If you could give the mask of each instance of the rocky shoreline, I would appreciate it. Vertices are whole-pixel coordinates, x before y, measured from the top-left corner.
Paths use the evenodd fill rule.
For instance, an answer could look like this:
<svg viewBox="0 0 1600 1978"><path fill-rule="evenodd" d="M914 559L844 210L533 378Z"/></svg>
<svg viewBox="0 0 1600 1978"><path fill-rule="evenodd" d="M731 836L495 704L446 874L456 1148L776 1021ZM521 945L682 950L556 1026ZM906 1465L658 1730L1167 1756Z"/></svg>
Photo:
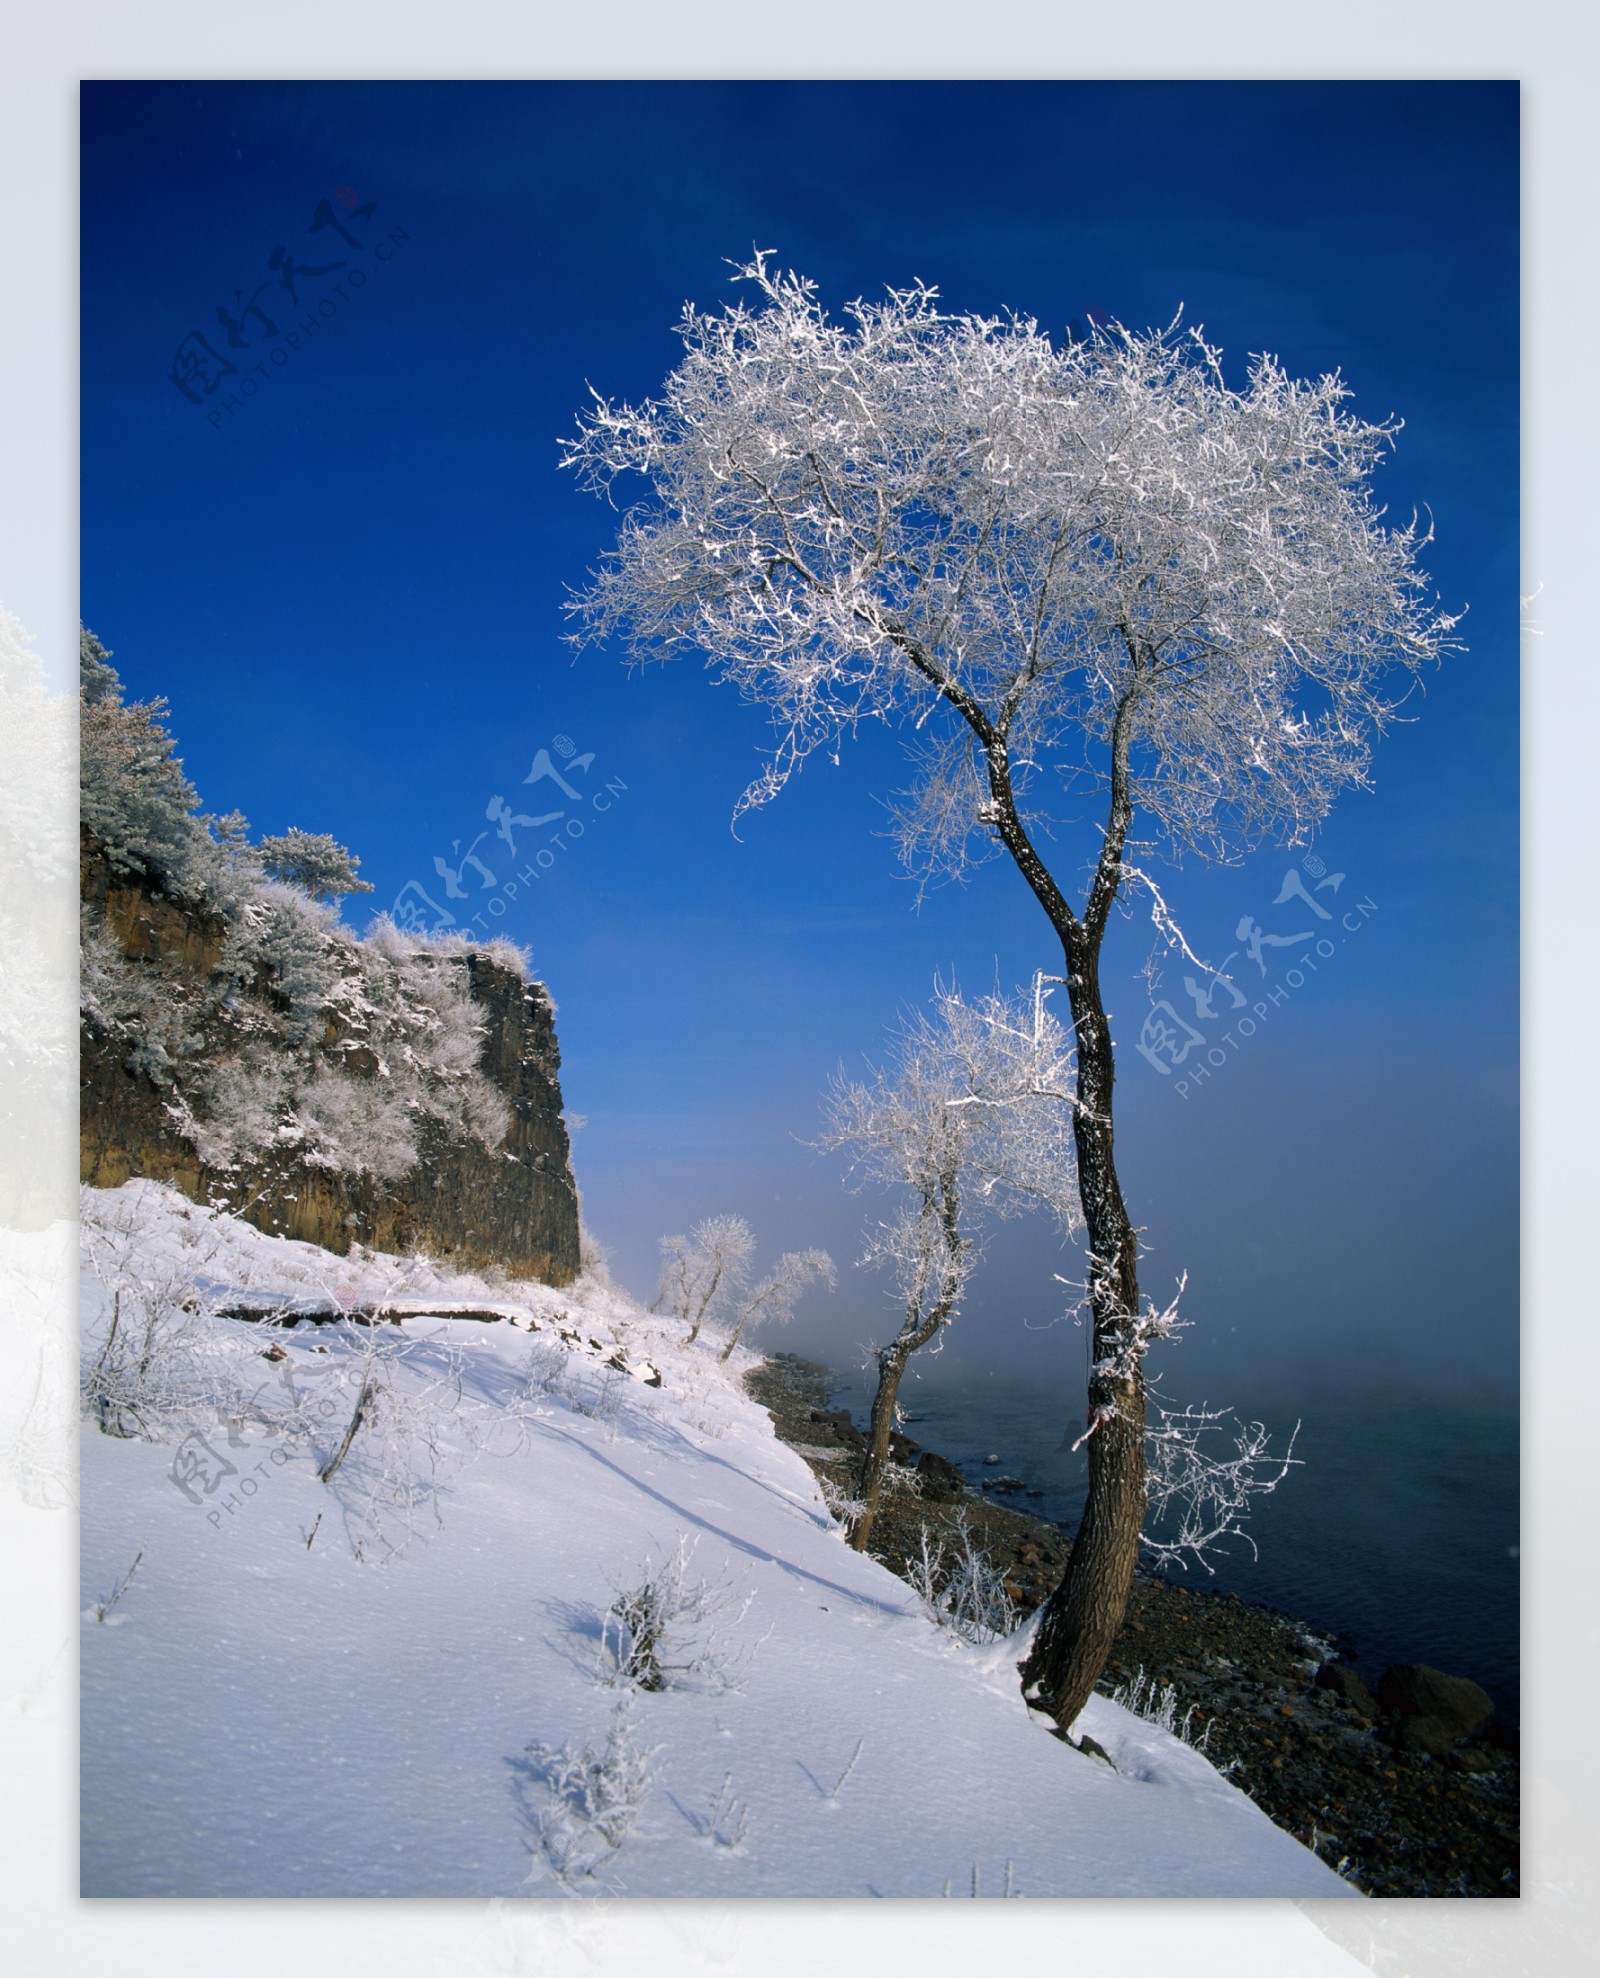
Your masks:
<svg viewBox="0 0 1600 1978"><path fill-rule="evenodd" d="M1490 1700L1470 1682L1424 1670L1390 1670L1374 1696L1355 1672L1336 1660L1333 1643L1289 1615L1140 1575L1101 1687L1170 1685L1179 1720L1189 1713L1189 1737L1279 1825L1337 1867L1353 1885L1374 1896L1508 1896L1518 1894L1519 1773L1515 1732L1485 1714ZM901 1575L920 1549L923 1528L946 1533L964 1519L1004 1577L1020 1617L1032 1613L1059 1579L1069 1548L1067 1533L971 1487L953 1464L899 1437L896 1460L917 1470L918 1487L887 1496L876 1523L871 1553ZM848 1490L863 1438L847 1412L828 1407L837 1379L828 1367L786 1354L774 1356L747 1377L748 1390L771 1414L777 1435L804 1456L821 1479Z"/></svg>

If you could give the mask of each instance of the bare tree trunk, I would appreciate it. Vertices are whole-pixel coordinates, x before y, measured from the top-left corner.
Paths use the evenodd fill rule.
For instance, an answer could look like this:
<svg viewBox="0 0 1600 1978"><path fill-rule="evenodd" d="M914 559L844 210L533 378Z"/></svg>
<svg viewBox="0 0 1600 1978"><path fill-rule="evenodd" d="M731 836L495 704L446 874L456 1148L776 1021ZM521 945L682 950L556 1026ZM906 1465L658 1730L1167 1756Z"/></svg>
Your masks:
<svg viewBox="0 0 1600 1978"><path fill-rule="evenodd" d="M370 1377L363 1381L351 1420L335 1455L319 1474L319 1480L327 1484L340 1467L362 1423L365 1414L374 1397L374 1384Z"/></svg>
<svg viewBox="0 0 1600 1978"><path fill-rule="evenodd" d="M1088 1392L1089 1470L1086 1505L1062 1581L1046 1604L1022 1677L1066 1732L1093 1692L1125 1613L1146 1509L1145 1394L1138 1324L1137 1240L1126 1211L1114 1160L1114 1051L1097 973L1105 930L1124 875L1122 861L1133 813L1129 769L1132 726L1148 656L1127 626L1122 628L1133 675L1117 709L1111 736L1110 801L1102 846L1082 918L1073 913L1018 817L1005 736L968 718L983 741L998 833L1062 942L1079 1068L1073 1119L1080 1194L1088 1241L1091 1368Z"/></svg>
<svg viewBox="0 0 1600 1978"><path fill-rule="evenodd" d="M1064 1731L1069 1729L1094 1690L1126 1611L1146 1508L1145 1387L1135 1326L1139 1309L1136 1236L1130 1225L1115 1168L1112 1119L1113 1063L1109 1028L1099 994L1097 939L1070 947L1066 964L1080 1059L1075 1134L1090 1261L1091 1372L1088 1390L1088 1488L1085 1507L1062 1580L1046 1604L1023 1675L1025 1687L1039 1696Z"/></svg>
<svg viewBox="0 0 1600 1978"><path fill-rule="evenodd" d="M878 1354L879 1378L871 1413L866 1451L863 1456L857 1488L863 1507L851 1527L848 1543L859 1552L867 1549L888 1465L898 1391L910 1350L896 1341Z"/></svg>
<svg viewBox="0 0 1600 1978"><path fill-rule="evenodd" d="M693 1317L691 1328L687 1338L683 1343L685 1347L695 1343L710 1305L715 1297L726 1267L725 1261L719 1260L716 1264L708 1287L701 1298Z"/></svg>
<svg viewBox="0 0 1600 1978"><path fill-rule="evenodd" d="M948 1165L940 1172L936 1189L925 1192L923 1206L924 1252L937 1286L932 1307L923 1311L926 1280L913 1298L899 1333L878 1355L879 1379L871 1414L867 1447L859 1473L858 1490L864 1506L849 1533L849 1545L860 1552L867 1549L889 1462L894 1415L899 1385L909 1358L951 1320L960 1293L965 1242L960 1231L960 1176L958 1166Z"/></svg>
<svg viewBox="0 0 1600 1978"><path fill-rule="evenodd" d="M1024 1687L1045 1703L1066 1732L1094 1690L1126 1610L1146 1507L1145 1390L1138 1337L1137 1240L1129 1222L1115 1166L1113 1120L1114 1054L1098 978L1101 944L1123 875L1123 858L1133 814L1129 765L1133 723L1152 655L1125 623L1121 628L1131 670L1112 724L1109 815L1083 917L1076 916L1017 813L1008 738L1017 692L1008 695L1000 721L996 722L908 636L897 639L907 657L966 720L983 749L994 828L1062 944L1079 1056L1074 1126L1081 1200L1090 1254L1091 1375L1089 1383L1089 1477L1085 1508L1062 1581L1046 1604L1023 1674ZM1018 687L1032 677L1026 667L1018 677Z"/></svg>

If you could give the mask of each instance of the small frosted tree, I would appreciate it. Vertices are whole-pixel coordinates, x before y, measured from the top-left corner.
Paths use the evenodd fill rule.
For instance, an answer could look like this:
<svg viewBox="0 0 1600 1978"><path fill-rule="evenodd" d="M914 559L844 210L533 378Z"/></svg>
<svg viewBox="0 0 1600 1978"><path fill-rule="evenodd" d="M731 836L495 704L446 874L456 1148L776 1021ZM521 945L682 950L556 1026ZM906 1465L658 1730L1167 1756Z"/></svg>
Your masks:
<svg viewBox="0 0 1600 1978"><path fill-rule="evenodd" d="M1030 889L1060 948L1078 1052L1071 1114L1090 1261L1089 1475L1085 1509L1064 1580L1046 1606L1025 1679L1065 1727L1088 1700L1124 1614L1146 1508L1144 1351L1153 1333L1138 1281L1138 1242L1114 1159L1114 1054L1099 977L1111 909L1143 877L1130 856L1136 825L1159 848L1229 860L1261 842L1307 843L1342 790L1366 784L1372 744L1425 667L1453 644L1417 568L1425 532L1387 526L1370 484L1399 427L1356 418L1337 375L1302 382L1262 355L1236 387L1199 331L1110 329L1061 346L1026 318L948 314L920 283L830 320L810 283L757 257L740 271L757 301L682 317L684 356L657 398L635 407L598 398L564 456L590 489L610 497L620 477L638 473L650 496L622 516L617 546L576 604L585 640L622 636L637 661L695 654L773 716L776 746L739 808L766 802L817 747L833 751L862 721L912 721L917 775L899 810L903 854L930 876L1004 854Z"/></svg>
<svg viewBox="0 0 1600 1978"><path fill-rule="evenodd" d="M372 885L358 877L359 859L327 833L309 833L292 826L285 834L263 837L257 849L263 869L272 876L305 891L314 898L324 900L373 891Z"/></svg>
<svg viewBox="0 0 1600 1978"><path fill-rule="evenodd" d="M193 876L208 842L198 811L199 796L187 776L164 720L170 710L163 699L126 703L108 651L87 629L80 632L80 814L83 825L98 839L114 872L146 871L180 889L193 890Z"/></svg>
<svg viewBox="0 0 1600 1978"><path fill-rule="evenodd" d="M860 1551L868 1546L887 1473L899 1390L909 1360L954 1321L977 1255L979 1232L985 1221L1043 1207L1067 1233L1079 1222L1070 1113L1063 1103L1071 1088L1071 1039L1048 1009L1042 977L1026 1001L991 995L969 1005L953 990L936 992L933 1014L911 1014L892 1036L887 1061L865 1081L835 1080L822 1147L846 1152L855 1182L886 1188L894 1199L891 1214L875 1228L863 1262L888 1266L904 1311L899 1329L875 1354L878 1376L856 1493L862 1508L851 1522L850 1543Z"/></svg>
<svg viewBox="0 0 1600 1978"><path fill-rule="evenodd" d="M673 1315L690 1327L684 1345L693 1345L706 1322L717 1323L725 1309L735 1304L748 1279L748 1269L755 1250L755 1235L743 1217L725 1215L703 1219L688 1236L676 1235L661 1239L662 1274L652 1309Z"/></svg>
<svg viewBox="0 0 1600 1978"><path fill-rule="evenodd" d="M772 1267L738 1303L737 1315L718 1359L726 1363L745 1333L788 1323L804 1290L818 1281L833 1289L838 1279L831 1257L819 1248L798 1252L783 1253Z"/></svg>

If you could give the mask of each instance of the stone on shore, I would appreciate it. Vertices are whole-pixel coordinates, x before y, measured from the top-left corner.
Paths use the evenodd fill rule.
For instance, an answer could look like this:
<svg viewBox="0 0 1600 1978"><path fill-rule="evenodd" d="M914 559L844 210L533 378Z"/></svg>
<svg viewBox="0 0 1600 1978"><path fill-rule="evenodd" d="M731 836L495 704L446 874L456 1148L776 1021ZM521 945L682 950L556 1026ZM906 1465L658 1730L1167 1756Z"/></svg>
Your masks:
<svg viewBox="0 0 1600 1978"><path fill-rule="evenodd" d="M959 1496L965 1493L967 1487L965 1478L958 1466L932 1451L924 1451L917 1460L916 1471L921 1483L921 1493L926 1500L934 1501Z"/></svg>
<svg viewBox="0 0 1600 1978"><path fill-rule="evenodd" d="M1423 1664L1391 1666L1380 1680L1377 1700L1385 1713L1398 1721L1395 1735L1404 1748L1428 1751L1440 1755L1484 1729L1494 1716L1494 1702L1479 1685L1466 1678L1452 1676Z"/></svg>
<svg viewBox="0 0 1600 1978"><path fill-rule="evenodd" d="M1379 1707L1369 1687L1356 1670L1344 1664L1329 1662L1319 1668L1315 1680L1317 1687L1332 1692L1363 1718L1374 1719L1379 1715Z"/></svg>

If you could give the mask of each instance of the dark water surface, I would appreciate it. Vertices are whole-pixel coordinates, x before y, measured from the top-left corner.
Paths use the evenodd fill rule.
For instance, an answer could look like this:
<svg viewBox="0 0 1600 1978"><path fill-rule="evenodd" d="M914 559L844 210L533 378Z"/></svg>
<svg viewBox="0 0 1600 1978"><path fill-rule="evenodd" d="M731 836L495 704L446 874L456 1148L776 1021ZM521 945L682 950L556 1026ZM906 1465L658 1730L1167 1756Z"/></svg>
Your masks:
<svg viewBox="0 0 1600 1978"><path fill-rule="evenodd" d="M1271 1495L1258 1499L1250 1524L1260 1559L1238 1538L1214 1561L1214 1578L1192 1567L1183 1581L1285 1610L1340 1638L1339 1651L1374 1680L1389 1663L1419 1661L1477 1680L1512 1717L1519 1705L1518 1423L1515 1413L1490 1403L1386 1393L1369 1397L1309 1395L1296 1404L1303 1421L1294 1454L1303 1461ZM960 1465L974 1487L986 1476L1017 1476L1037 1495L1007 1494L1002 1501L1075 1528L1084 1498L1085 1455L1069 1453L1080 1426L1061 1390L934 1360L901 1390L910 1436ZM871 1395L867 1375L842 1375L833 1400L864 1423ZM1294 1425L1296 1406L1248 1407L1240 1401L1237 1412L1262 1415L1281 1449ZM1002 1460L998 1469L983 1464L991 1453Z"/></svg>

